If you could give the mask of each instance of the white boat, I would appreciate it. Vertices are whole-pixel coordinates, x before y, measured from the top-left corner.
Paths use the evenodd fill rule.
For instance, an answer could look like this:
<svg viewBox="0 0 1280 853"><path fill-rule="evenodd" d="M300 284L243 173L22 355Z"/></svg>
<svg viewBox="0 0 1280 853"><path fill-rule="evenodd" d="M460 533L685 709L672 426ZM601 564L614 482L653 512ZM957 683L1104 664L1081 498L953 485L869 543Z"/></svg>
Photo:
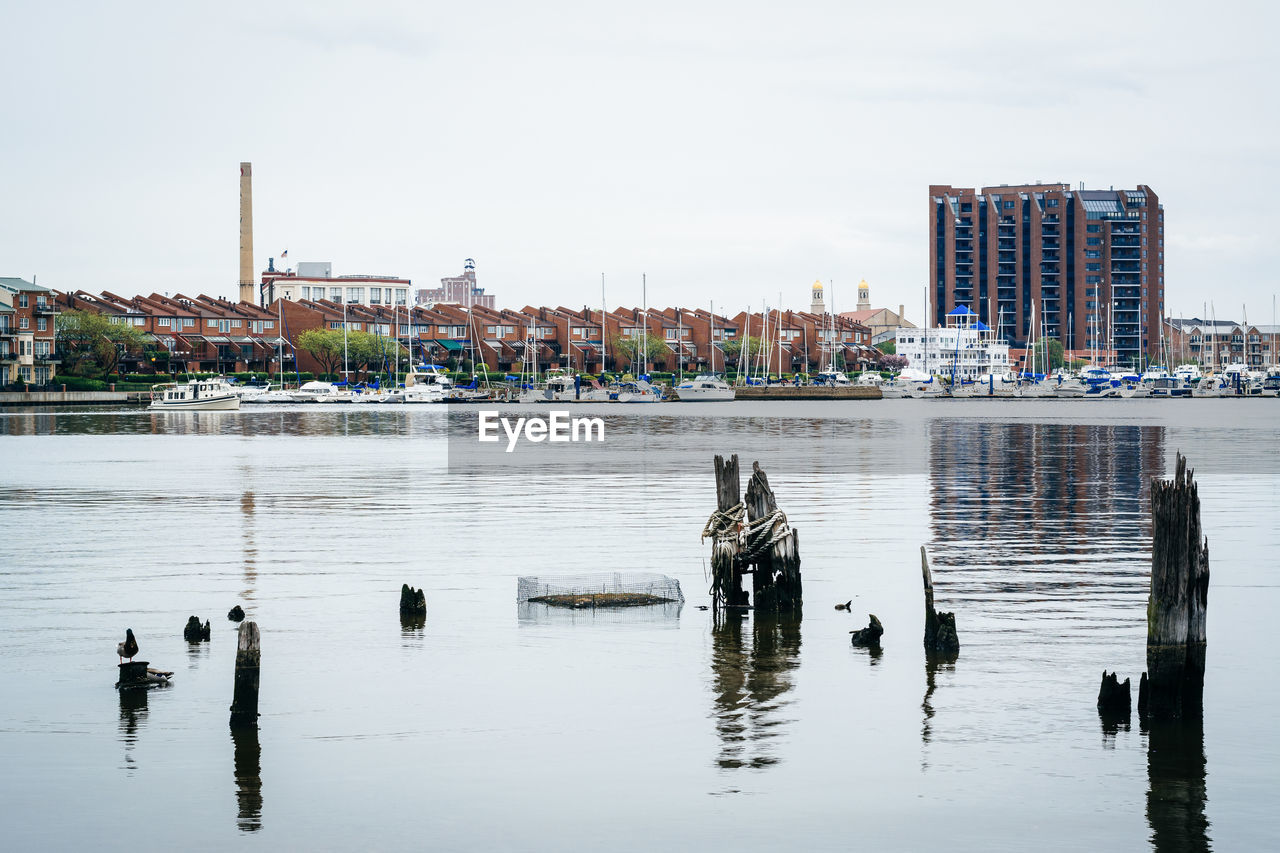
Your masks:
<svg viewBox="0 0 1280 853"><path fill-rule="evenodd" d="M619 383L616 387L616 393L610 398L619 403L656 403L662 400L660 391L645 380L638 380Z"/></svg>
<svg viewBox="0 0 1280 853"><path fill-rule="evenodd" d="M290 392L293 401L307 403L319 402L327 403L350 402L351 392L344 386L338 386L332 383L324 381L310 381L303 384L297 389Z"/></svg>
<svg viewBox="0 0 1280 853"><path fill-rule="evenodd" d="M1174 371L1174 375L1182 380L1189 385L1192 385L1202 378L1201 372L1197 364L1191 363L1178 366Z"/></svg>
<svg viewBox="0 0 1280 853"><path fill-rule="evenodd" d="M1150 397L1186 397L1191 396L1192 386L1179 376L1167 376L1154 379L1150 386Z"/></svg>
<svg viewBox="0 0 1280 853"><path fill-rule="evenodd" d="M545 383L541 388L537 387L526 389L520 394L519 400L523 403L561 402L602 402L608 400L608 395L601 390L593 388L583 389L580 378L572 371L564 368L554 368L548 371Z"/></svg>
<svg viewBox="0 0 1280 853"><path fill-rule="evenodd" d="M696 402L731 401L735 399L735 391L720 376L713 374L701 374L690 380L681 383L675 389L681 402Z"/></svg>
<svg viewBox="0 0 1280 853"><path fill-rule="evenodd" d="M172 411L215 411L238 410L241 402L240 398L225 380L217 378L191 380L184 383L163 383L152 386L150 409Z"/></svg>
<svg viewBox="0 0 1280 853"><path fill-rule="evenodd" d="M1217 376L1211 374L1202 376L1193 386L1191 396L1198 398L1209 398L1220 397L1224 395L1224 388L1220 380Z"/></svg>
<svg viewBox="0 0 1280 853"><path fill-rule="evenodd" d="M1119 390L1119 396L1126 399L1137 398L1143 398L1151 396L1151 386L1142 381L1141 377L1135 376L1126 376L1122 378Z"/></svg>
<svg viewBox="0 0 1280 853"><path fill-rule="evenodd" d="M412 367L406 374L403 388L395 389L383 396L380 402L389 403L406 403L415 404L444 402L455 387L442 366L433 364L425 364Z"/></svg>
<svg viewBox="0 0 1280 853"><path fill-rule="evenodd" d="M273 386L269 384L265 385L248 385L236 384L230 386L232 391L241 399L242 404L262 402L262 398L273 390Z"/></svg>
<svg viewBox="0 0 1280 853"><path fill-rule="evenodd" d="M849 386L853 384L844 372L833 369L819 371L814 377L813 384L827 386Z"/></svg>

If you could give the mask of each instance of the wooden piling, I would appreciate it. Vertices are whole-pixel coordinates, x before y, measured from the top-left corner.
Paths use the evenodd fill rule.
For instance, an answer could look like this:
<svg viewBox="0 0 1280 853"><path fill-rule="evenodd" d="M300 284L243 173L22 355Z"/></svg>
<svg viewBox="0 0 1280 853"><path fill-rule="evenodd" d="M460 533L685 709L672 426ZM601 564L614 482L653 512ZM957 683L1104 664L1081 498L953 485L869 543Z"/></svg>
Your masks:
<svg viewBox="0 0 1280 853"><path fill-rule="evenodd" d="M1130 679L1126 678L1123 683L1119 682L1116 672L1107 673L1104 669L1097 701L1097 707L1100 714L1109 717L1120 717L1129 718L1131 711L1131 688Z"/></svg>
<svg viewBox="0 0 1280 853"><path fill-rule="evenodd" d="M400 613L402 617L420 615L425 616L426 606L425 591L421 589L415 589L407 584L402 584L400 600Z"/></svg>
<svg viewBox="0 0 1280 853"><path fill-rule="evenodd" d="M714 465L717 499L717 514L704 531L704 535L711 535L713 539L711 566L712 572L712 594L715 604L742 608L750 603L748 593L742 589L742 573L738 558L740 547L737 534L739 522L733 518L741 515L742 509L741 489L738 456L734 453L727 462L721 455L714 456ZM713 523L718 517L720 526L713 530Z"/></svg>
<svg viewBox="0 0 1280 853"><path fill-rule="evenodd" d="M925 546L921 546L922 575L925 601L925 618L924 647L927 654L941 656L945 658L953 658L958 655L959 647L953 612L937 612L934 605L933 584Z"/></svg>
<svg viewBox="0 0 1280 853"><path fill-rule="evenodd" d="M1174 479L1166 481L1154 480L1151 486L1153 533L1152 560L1148 617L1146 686L1140 685L1139 710L1160 717L1197 716L1202 706L1206 648L1207 606L1209 571L1207 539L1201 533L1198 489L1184 457L1178 452Z"/></svg>
<svg viewBox="0 0 1280 853"><path fill-rule="evenodd" d="M256 622L248 621L241 624L239 629L235 669L233 702L231 706L230 725L234 727L241 726L255 726L259 716L258 705L260 662L261 655L259 630Z"/></svg>
<svg viewBox="0 0 1280 853"><path fill-rule="evenodd" d="M799 609L802 601L802 584L798 546L798 532L787 524L785 515L778 510L775 496L770 487L765 473L755 461L752 475L747 487L745 499L748 529L752 531L748 536L746 559L755 561L753 576L753 603L756 610L786 611Z"/></svg>

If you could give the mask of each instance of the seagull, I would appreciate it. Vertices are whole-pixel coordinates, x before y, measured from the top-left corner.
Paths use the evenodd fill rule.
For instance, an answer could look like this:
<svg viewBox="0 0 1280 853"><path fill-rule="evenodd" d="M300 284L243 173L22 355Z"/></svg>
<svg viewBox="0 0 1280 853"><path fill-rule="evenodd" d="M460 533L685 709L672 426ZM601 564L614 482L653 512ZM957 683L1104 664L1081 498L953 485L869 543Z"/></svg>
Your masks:
<svg viewBox="0 0 1280 853"><path fill-rule="evenodd" d="M139 650L138 644L131 629L126 629L126 637L125 641L117 645L117 651L122 663L124 658L126 657L132 660Z"/></svg>

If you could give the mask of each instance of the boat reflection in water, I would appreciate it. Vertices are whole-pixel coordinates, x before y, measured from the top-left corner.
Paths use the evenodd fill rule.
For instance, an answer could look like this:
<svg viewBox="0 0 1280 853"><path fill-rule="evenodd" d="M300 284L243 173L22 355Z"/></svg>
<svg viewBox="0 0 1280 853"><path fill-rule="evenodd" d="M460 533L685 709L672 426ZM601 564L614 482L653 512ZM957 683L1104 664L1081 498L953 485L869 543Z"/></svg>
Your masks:
<svg viewBox="0 0 1280 853"><path fill-rule="evenodd" d="M801 638L799 615L775 615L756 613L750 618L742 613L733 611L717 615L712 631L712 667L714 698L713 716L721 745L716 764L726 770L766 768L778 763L779 739L793 720L786 713L794 683L794 673L798 669Z"/></svg>
<svg viewBox="0 0 1280 853"><path fill-rule="evenodd" d="M234 749L234 770L237 804L237 827L243 832L255 832L262 828L262 805L261 754L258 726L232 726L231 733Z"/></svg>

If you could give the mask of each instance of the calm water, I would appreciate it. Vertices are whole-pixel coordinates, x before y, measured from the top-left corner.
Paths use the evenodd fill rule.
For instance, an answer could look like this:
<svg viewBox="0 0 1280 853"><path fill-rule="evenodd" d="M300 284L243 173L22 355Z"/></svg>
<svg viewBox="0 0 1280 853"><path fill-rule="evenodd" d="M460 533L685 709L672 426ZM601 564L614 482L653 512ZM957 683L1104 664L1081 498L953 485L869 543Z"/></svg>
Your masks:
<svg viewBox="0 0 1280 853"><path fill-rule="evenodd" d="M529 850L779 849L990 850L1259 850L1280 848L1272 798L1280 741L1273 723L1280 649L1272 640L1280 543L1280 405L1273 401L906 401L641 407L608 415L607 453L505 467L501 458L461 471L456 450L473 435L474 415L427 407L165 414L140 412L0 413L0 740L6 848L164 849L353 849L394 846ZM1103 667L1135 679L1143 669L1150 533L1146 490L1182 449L1197 470L1212 568L1204 731L1103 727L1093 706ZM715 503L710 454L736 452L760 461L800 538L807 606L802 620L718 618L706 610L704 521ZM590 614L516 605L518 575L653 570L679 578L688 601L682 608ZM236 628L224 614L240 602L263 630L261 730L233 737L227 728ZM928 667L923 656L919 545L929 546L940 607L955 610L963 650L955 665ZM170 689L117 694L114 647L128 626L139 636L142 658L177 674ZM396 613L400 583L426 587L429 612L423 628L402 627ZM847 634L871 613L887 627L882 654L850 648ZM180 633L189 614L213 620L213 643L188 649ZM853 615L832 609L852 597Z"/></svg>

